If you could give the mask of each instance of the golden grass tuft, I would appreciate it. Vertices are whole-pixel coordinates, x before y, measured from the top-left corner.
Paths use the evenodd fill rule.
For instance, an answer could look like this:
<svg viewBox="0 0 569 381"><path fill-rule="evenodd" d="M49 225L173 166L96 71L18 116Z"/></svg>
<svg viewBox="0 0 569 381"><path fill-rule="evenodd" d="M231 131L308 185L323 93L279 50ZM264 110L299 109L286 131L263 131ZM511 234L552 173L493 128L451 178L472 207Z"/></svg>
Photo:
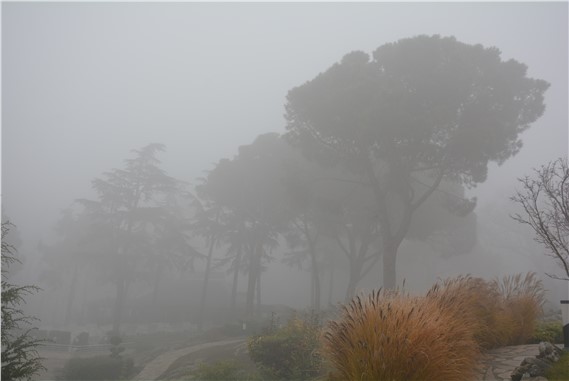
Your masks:
<svg viewBox="0 0 569 381"><path fill-rule="evenodd" d="M436 283L424 297L413 297L399 290L390 291L382 290L373 292L367 296L360 295L344 306L340 320L330 322L324 336L324 354L336 371L331 379L352 380L386 380L393 381L408 380L465 380L474 378L481 348L488 348L525 343L532 337L537 319L542 310L544 291L542 283L533 272L524 276L520 274L489 282L482 279L469 276L461 276Z"/></svg>
<svg viewBox="0 0 569 381"><path fill-rule="evenodd" d="M330 323L324 337L325 342L324 350L337 373L335 377L345 380L446 380L450 381L470 379L475 375L474 370L477 363L479 353L478 346L472 335L472 327L457 318L460 310L459 306L445 310L434 298L412 297L397 291L383 291L379 290L367 296L357 296L343 310L342 318L338 321ZM459 299L446 301L446 303L462 303Z"/></svg>
<svg viewBox="0 0 569 381"><path fill-rule="evenodd" d="M504 311L505 319L510 327L510 337L500 345L515 345L527 343L532 337L535 331L538 317L543 313L543 304L545 300L545 291L541 280L537 278L535 273L529 272L523 278L521 273L513 276L505 276L502 280L494 279L490 284L500 294L500 301Z"/></svg>

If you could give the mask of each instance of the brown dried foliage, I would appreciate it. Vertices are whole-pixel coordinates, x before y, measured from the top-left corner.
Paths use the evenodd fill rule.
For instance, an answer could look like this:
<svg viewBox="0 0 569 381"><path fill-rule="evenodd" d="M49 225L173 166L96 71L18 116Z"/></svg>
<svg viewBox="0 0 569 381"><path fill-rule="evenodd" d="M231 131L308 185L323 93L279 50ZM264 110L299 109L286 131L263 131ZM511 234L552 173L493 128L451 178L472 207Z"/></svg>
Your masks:
<svg viewBox="0 0 569 381"><path fill-rule="evenodd" d="M469 276L461 276L436 283L424 297L415 297L398 290L391 291L383 290L376 291L366 296L356 296L348 305L344 306L340 320L330 322L324 337L324 353L335 370L331 378L345 380L465 380L474 378L481 348L489 348L526 342L531 337L544 300L544 288L534 273L528 273L524 278L521 274L489 282Z"/></svg>

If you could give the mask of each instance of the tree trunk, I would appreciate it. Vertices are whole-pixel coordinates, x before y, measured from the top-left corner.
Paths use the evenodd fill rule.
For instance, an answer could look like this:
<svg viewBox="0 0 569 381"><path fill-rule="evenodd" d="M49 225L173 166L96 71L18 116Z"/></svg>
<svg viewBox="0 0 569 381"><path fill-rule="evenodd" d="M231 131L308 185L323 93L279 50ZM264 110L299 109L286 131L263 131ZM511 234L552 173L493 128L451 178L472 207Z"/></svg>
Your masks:
<svg viewBox="0 0 569 381"><path fill-rule="evenodd" d="M330 259L330 271L328 289L328 306L331 307L333 306L333 293L334 273L334 269L335 271L334 264L334 256L333 253Z"/></svg>
<svg viewBox="0 0 569 381"><path fill-rule="evenodd" d="M157 266L154 276L153 292L152 297L152 305L155 306L158 298L158 292L160 280L162 276L164 265L160 262Z"/></svg>
<svg viewBox="0 0 569 381"><path fill-rule="evenodd" d="M235 314L236 304L237 294L238 284L238 280L241 258L241 249L239 249L235 261L235 269L233 279L231 297L230 306L230 310L232 314Z"/></svg>
<svg viewBox="0 0 569 381"><path fill-rule="evenodd" d="M64 326L67 327L70 322L72 307L76 292L77 285L77 279L78 265L75 265L69 291L67 300L65 317L64 322Z"/></svg>
<svg viewBox="0 0 569 381"><path fill-rule="evenodd" d="M255 315L257 319L260 317L261 313L261 276L260 265L257 270L256 285L256 304Z"/></svg>
<svg viewBox="0 0 569 381"><path fill-rule="evenodd" d="M259 250L256 244L252 250L249 264L248 283L246 299L246 319L250 319L253 317L254 307L254 301L256 284L258 275L257 272L258 252Z"/></svg>
<svg viewBox="0 0 569 381"><path fill-rule="evenodd" d="M360 269L351 259L350 268L350 276L345 298L345 303L349 303L351 299L355 296L356 290L356 288L360 280Z"/></svg>
<svg viewBox="0 0 569 381"><path fill-rule="evenodd" d="M113 320L112 331L114 335L118 335L120 331L120 327L126 296L126 281L122 277L116 281L116 295L115 304L113 312Z"/></svg>
<svg viewBox="0 0 569 381"><path fill-rule="evenodd" d="M320 283L319 275L316 260L314 252L312 255L312 266L311 270L312 286L312 309L316 312L320 312L320 298L321 294Z"/></svg>
<svg viewBox="0 0 569 381"><path fill-rule="evenodd" d="M204 276L204 280L202 288L200 303L198 314L197 328L202 331L203 323L203 317L205 312L207 289L211 269L211 265L213 250L215 243L215 238L213 234L210 237L208 252L206 260L206 267Z"/></svg>
<svg viewBox="0 0 569 381"><path fill-rule="evenodd" d="M396 286L396 262L397 248L391 247L384 247L383 260L383 287L386 289L394 289Z"/></svg>

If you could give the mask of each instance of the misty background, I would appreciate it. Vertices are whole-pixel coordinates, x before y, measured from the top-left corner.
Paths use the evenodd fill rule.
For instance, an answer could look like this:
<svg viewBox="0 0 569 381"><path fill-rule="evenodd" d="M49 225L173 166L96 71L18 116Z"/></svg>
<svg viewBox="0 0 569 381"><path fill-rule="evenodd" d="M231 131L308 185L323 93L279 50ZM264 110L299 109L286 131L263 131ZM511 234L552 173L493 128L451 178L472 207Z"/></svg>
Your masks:
<svg viewBox="0 0 569 381"><path fill-rule="evenodd" d="M54 242L54 225L76 198L95 198L90 181L111 169L121 167L133 150L154 142L165 144L167 150L157 155L168 174L193 185L223 158L234 158L239 146L251 144L257 136L269 132L284 133L284 106L286 93L324 71L348 53L358 49L369 53L386 43L422 34L453 36L460 42L500 48L503 60L514 59L528 66L527 77L543 79L552 84L545 94L546 112L522 136L524 145L519 154L499 166L491 164L487 181L466 192L469 197L477 196L477 247L468 254L444 259L415 242L404 242L398 261L398 283L404 278L411 289L427 288L438 278L466 272L485 277L535 270L552 292L552 299L567 298L567 286L548 280L543 273L555 269L554 261L543 256L544 248L532 242L532 232L507 217L516 209L509 199L519 187L516 178L531 174L532 169L568 153L568 54L567 3L223 3L2 3L2 13L2 214L17 226L22 241L19 252L25 260L24 268L17 276L24 282L39 283L43 259L37 245ZM277 263L264 278L263 302L304 308L309 302L307 273ZM336 302L342 300L345 280L338 279ZM368 289L374 287L374 277L361 286ZM37 309L38 316L56 318Z"/></svg>

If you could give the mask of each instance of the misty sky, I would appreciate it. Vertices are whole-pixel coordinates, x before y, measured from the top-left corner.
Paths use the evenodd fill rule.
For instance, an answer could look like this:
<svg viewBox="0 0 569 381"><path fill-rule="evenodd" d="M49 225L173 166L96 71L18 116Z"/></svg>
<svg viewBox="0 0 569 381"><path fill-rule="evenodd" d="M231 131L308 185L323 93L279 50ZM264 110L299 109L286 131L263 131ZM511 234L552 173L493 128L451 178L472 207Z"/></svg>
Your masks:
<svg viewBox="0 0 569 381"><path fill-rule="evenodd" d="M496 200L508 200L516 177L530 173L531 168L567 153L568 57L567 3L327 3L2 3L2 209L18 226L25 240L36 241L47 236L61 209L70 205L76 197L93 197L90 180L113 167L120 167L132 150L153 142L165 143L168 151L160 156L168 173L183 180L193 181L222 157L233 157L239 145L251 143L257 135L267 132L284 132L284 104L287 91L314 77L353 50L372 51L380 45L420 34L454 36L460 41L499 47L505 60L513 58L528 65L528 74L552 83L546 94L546 113L523 137L524 149L502 167L492 170L487 182L470 193L479 196L481 206Z"/></svg>

